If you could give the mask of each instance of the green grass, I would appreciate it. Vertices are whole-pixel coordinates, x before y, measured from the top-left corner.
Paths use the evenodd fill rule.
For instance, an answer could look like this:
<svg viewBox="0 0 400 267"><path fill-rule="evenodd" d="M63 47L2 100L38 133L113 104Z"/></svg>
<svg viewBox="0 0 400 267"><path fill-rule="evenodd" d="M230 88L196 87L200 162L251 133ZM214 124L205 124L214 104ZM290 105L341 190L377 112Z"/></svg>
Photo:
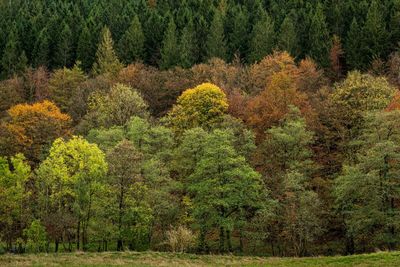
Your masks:
<svg viewBox="0 0 400 267"><path fill-rule="evenodd" d="M300 266L356 266L360 267L373 266L400 266L400 252L384 252L369 254L350 256L323 257L305 258L295 258L251 257L208 255L180 254L149 252L109 252L105 253L80 253L38 254L32 254L16 255L6 254L0 256L0 266L4 267L13 266L94 266L98 267L109 266L209 266Z"/></svg>

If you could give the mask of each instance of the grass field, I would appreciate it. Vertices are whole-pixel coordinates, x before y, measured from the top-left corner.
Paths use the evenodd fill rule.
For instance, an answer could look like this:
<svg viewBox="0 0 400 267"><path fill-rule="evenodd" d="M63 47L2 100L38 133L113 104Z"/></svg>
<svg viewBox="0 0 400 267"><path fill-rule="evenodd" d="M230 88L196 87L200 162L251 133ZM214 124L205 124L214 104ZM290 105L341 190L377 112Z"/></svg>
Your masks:
<svg viewBox="0 0 400 267"><path fill-rule="evenodd" d="M389 253L385 252L370 254L350 256L325 257L305 258L273 258L251 257L227 256L202 255L147 252L142 253L130 252L123 252L121 253L113 252L101 253L38 254L15 255L7 254L0 256L0 266L4 267L13 266L94 266L98 267L107 266L279 266L357 266L361 267L372 266L400 266L400 252Z"/></svg>

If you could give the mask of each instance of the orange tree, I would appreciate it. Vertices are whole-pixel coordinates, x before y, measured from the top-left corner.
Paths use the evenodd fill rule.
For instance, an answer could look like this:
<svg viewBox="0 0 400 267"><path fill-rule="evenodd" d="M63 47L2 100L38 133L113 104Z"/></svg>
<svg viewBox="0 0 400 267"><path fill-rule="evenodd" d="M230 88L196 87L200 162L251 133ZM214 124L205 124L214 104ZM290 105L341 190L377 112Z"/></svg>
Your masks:
<svg viewBox="0 0 400 267"><path fill-rule="evenodd" d="M0 127L0 146L3 147L17 148L18 151L13 151L13 149L6 150L4 151L20 152L24 153L31 163L35 165L43 158L51 144L57 137L65 136L70 133L70 128L71 118L66 114L62 113L56 105L49 101L45 100L45 101L32 104L19 104L12 107L7 111L8 115L8 121L3 123Z"/></svg>

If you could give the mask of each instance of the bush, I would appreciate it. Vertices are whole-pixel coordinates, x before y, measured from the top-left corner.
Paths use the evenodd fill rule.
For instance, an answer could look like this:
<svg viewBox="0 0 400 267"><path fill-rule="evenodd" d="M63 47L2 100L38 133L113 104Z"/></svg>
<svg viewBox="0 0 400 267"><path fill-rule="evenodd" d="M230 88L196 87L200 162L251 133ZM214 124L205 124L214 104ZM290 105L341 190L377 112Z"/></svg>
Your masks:
<svg viewBox="0 0 400 267"><path fill-rule="evenodd" d="M194 243L195 239L195 237L192 231L184 226L178 226L180 227L170 229L167 233L167 242L170 247L172 252L178 252L182 253L186 251L192 247Z"/></svg>

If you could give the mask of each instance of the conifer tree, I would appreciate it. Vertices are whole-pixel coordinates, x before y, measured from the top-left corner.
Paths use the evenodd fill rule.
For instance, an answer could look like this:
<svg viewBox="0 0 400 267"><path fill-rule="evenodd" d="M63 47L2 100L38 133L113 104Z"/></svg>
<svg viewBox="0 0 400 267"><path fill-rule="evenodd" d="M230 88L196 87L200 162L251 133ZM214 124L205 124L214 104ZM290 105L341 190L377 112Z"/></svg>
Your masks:
<svg viewBox="0 0 400 267"><path fill-rule="evenodd" d="M79 36L77 47L77 60L81 62L81 65L84 70L90 70L90 69L93 64L94 60L95 46L93 45L93 41L92 36L86 24L83 27L81 32Z"/></svg>
<svg viewBox="0 0 400 267"><path fill-rule="evenodd" d="M113 45L113 40L109 28L106 26L102 29L100 42L97 49L96 56L96 61L93 66L92 70L94 74L99 75L104 74L108 74L115 75L121 70L123 66L119 60L114 50Z"/></svg>
<svg viewBox="0 0 400 267"><path fill-rule="evenodd" d="M163 69L167 69L169 68L177 65L179 61L179 51L177 35L176 30L176 26L173 17L171 16L169 21L168 26L164 35L163 45L161 49L161 58L160 67Z"/></svg>
<svg viewBox="0 0 400 267"><path fill-rule="evenodd" d="M361 29L358 23L356 18L353 18L349 31L348 31L346 40L345 45L345 52L347 65L352 69L361 69L363 65L363 55L361 50L362 40L361 34Z"/></svg>
<svg viewBox="0 0 400 267"><path fill-rule="evenodd" d="M247 10L238 5L234 7L233 6L231 15L232 19L230 25L229 44L229 48L232 54L237 54L242 57L246 54L247 50L248 38L248 32L249 16Z"/></svg>
<svg viewBox="0 0 400 267"><path fill-rule="evenodd" d="M388 35L386 29L385 20L385 16L382 11L381 1L373 0L368 10L367 17L365 22L364 29L365 38L366 44L365 42L366 47L365 48L370 61L376 57L378 58L385 55L387 47Z"/></svg>
<svg viewBox="0 0 400 267"><path fill-rule="evenodd" d="M314 14L311 20L309 31L309 37L308 41L310 46L309 52L309 56L322 66L325 67L329 66L329 55L331 38L329 37L329 33L327 25L326 20L321 3L318 3Z"/></svg>
<svg viewBox="0 0 400 267"><path fill-rule="evenodd" d="M2 58L1 63L3 70L3 76L8 77L15 73L17 71L17 67L19 59L19 47L20 45L18 37L17 28L15 24L14 23L8 35L7 42L4 49Z"/></svg>
<svg viewBox="0 0 400 267"><path fill-rule="evenodd" d="M274 23L270 16L265 12L261 18L254 26L252 32L252 38L250 41L250 51L248 61L251 62L255 62L260 60L272 52L275 44L275 40Z"/></svg>
<svg viewBox="0 0 400 267"><path fill-rule="evenodd" d="M298 44L297 39L296 30L292 20L290 16L286 16L286 17L282 23L280 28L278 40L278 48L283 51L287 51L291 56L296 57L298 53L298 49L297 48Z"/></svg>
<svg viewBox="0 0 400 267"><path fill-rule="evenodd" d="M196 38L194 30L194 26L192 20L189 20L188 24L183 28L182 32L179 46L180 56L180 66L184 68L188 68L192 66L196 61L196 43L195 45Z"/></svg>
<svg viewBox="0 0 400 267"><path fill-rule="evenodd" d="M215 11L212 22L211 21L210 29L208 34L206 43L207 53L207 58L209 59L213 57L217 57L225 60L227 55L226 42L224 32L224 21L220 11L219 10L215 10Z"/></svg>
<svg viewBox="0 0 400 267"><path fill-rule="evenodd" d="M54 60L53 65L58 68L60 68L66 66L70 66L72 62L72 33L68 24L64 22L63 25L62 30L60 33L56 46L56 50L53 59Z"/></svg>
<svg viewBox="0 0 400 267"><path fill-rule="evenodd" d="M50 53L49 46L49 38L47 30L47 28L43 28L45 29L41 30L36 41L34 48L33 55L33 59L34 65L35 67L42 66L48 66L49 62L49 51Z"/></svg>
<svg viewBox="0 0 400 267"><path fill-rule="evenodd" d="M144 59L144 44L145 40L141 24L138 16L136 14L132 21L130 26L124 34L118 44L119 50L119 54L124 63L127 64L131 63L135 61Z"/></svg>

